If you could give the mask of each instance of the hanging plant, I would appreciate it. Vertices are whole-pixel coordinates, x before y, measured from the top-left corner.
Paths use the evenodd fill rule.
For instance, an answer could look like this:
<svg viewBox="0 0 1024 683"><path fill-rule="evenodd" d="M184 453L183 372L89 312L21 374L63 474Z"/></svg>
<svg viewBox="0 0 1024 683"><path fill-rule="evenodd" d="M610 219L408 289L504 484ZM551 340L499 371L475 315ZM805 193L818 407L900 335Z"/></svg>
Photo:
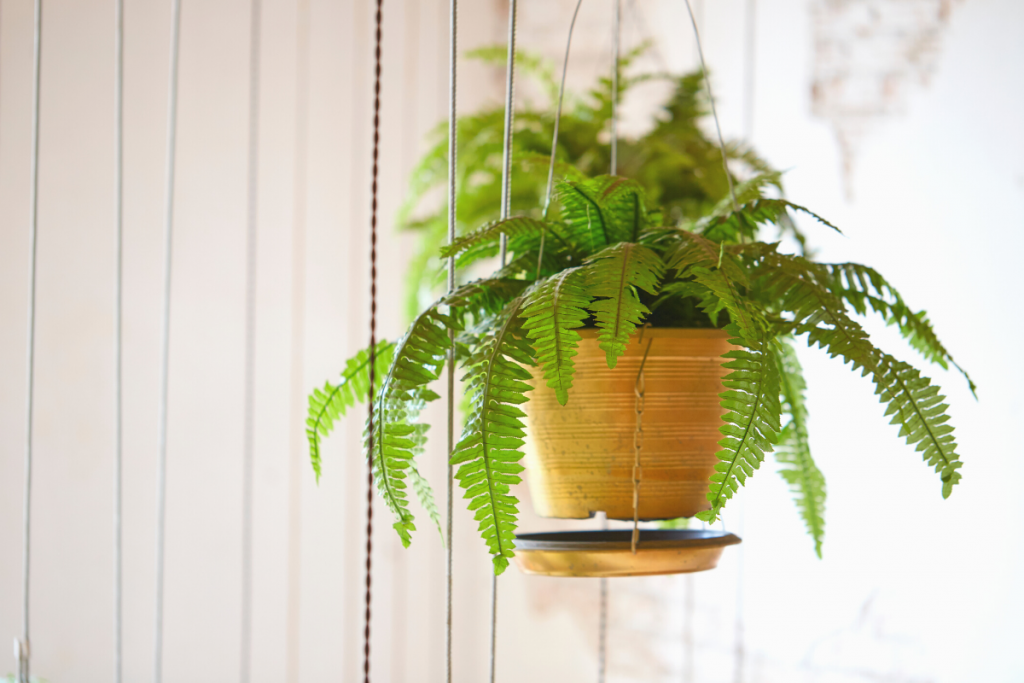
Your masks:
<svg viewBox="0 0 1024 683"><path fill-rule="evenodd" d="M440 530L436 503L415 462L425 445L427 425L417 420L422 407L439 396L430 389L452 351L462 369L468 400L466 422L450 459L498 574L513 556L519 503L511 488L520 482L530 426L596 407L574 404L574 385L595 378L632 385L638 364L636 339L650 326L652 336L700 337L718 344L703 393L711 408L679 405L675 424L696 420L721 434L716 446L682 458L665 478L682 487L699 485L700 499L657 509L656 517L691 516L711 523L773 450L820 556L826 484L810 453L802 373L792 345L802 339L870 378L890 420L939 475L943 498L959 483L961 463L943 395L920 371L876 347L854 316L876 314L898 329L926 359L943 367L956 366L923 312L913 310L883 276L869 267L851 263L819 263L805 252L791 215L807 214L825 229L838 229L810 210L768 193L780 190L779 176L745 151L747 181L737 183L735 201L729 196L720 156L695 159L693 149L716 150L700 131L699 77L680 79L666 113L646 137L622 144L623 167L636 177L588 176L586 158L601 155L601 145L577 151L561 148L578 166L563 162L551 211L538 206L502 221L488 222L438 249L441 258L455 257L462 273L496 257L502 234L508 238L508 264L423 307L401 339L380 345L376 352L379 389L373 399L372 469L378 490L395 517L394 526L405 546L415 529L409 487ZM341 380L310 395L308 432L314 469L320 476L320 444L339 416L366 397L370 356L366 349L349 361ZM492 148L501 123L485 112L462 124L460 168L464 198L479 195L463 215L498 206L493 182L474 183L473 148ZM604 493L587 494L587 488L627 486L631 476L594 453L581 513L544 508L540 514L583 517L610 504ZM606 121L599 106L577 107L563 122L564 130L573 128L572 119ZM796 254L761 235L798 234ZM523 193L539 201L541 184L519 181ZM542 463L546 446L533 438L531 464ZM520 127L542 126L543 118L517 114ZM480 152L480 172L489 179L492 153ZM553 400L530 403L530 391L552 394ZM701 353L682 350L676 355L688 364ZM545 495L544 486L531 480L535 500ZM435 149L419 172L437 165ZM628 449L631 463L633 445L611 445L610 451ZM432 184L420 178L419 193ZM516 132L520 146L530 136Z"/></svg>

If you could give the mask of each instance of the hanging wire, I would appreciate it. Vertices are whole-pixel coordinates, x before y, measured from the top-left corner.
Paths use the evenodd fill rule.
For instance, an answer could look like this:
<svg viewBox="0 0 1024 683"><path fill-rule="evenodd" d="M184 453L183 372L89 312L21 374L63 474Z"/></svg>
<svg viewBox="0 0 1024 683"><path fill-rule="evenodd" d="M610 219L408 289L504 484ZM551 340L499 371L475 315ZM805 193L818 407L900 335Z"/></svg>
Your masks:
<svg viewBox="0 0 1024 683"><path fill-rule="evenodd" d="M614 176L617 172L617 150L618 146L617 105L619 88L618 83L621 34L621 0L613 0L614 7L613 30L613 52L611 106L610 174ZM607 625L608 603L608 577L600 577L599 582L599 664L598 683L604 683L607 669ZM607 520L606 515L603 521L603 527L607 529Z"/></svg>
<svg viewBox="0 0 1024 683"><path fill-rule="evenodd" d="M542 219L546 221L552 196L554 172L561 115L564 96L565 84L573 31L580 8L583 0L578 0L572 18L569 29L564 60L554 123L552 145ZM546 230L542 230L537 262L536 279L540 278L541 268L543 260L546 236Z"/></svg>
<svg viewBox="0 0 1024 683"><path fill-rule="evenodd" d="M514 116L514 81L515 59L516 23L516 0L509 0L509 31L506 78L506 94L503 145L501 212L500 216L501 220L507 219L510 215L512 147ZM500 240L500 258L502 267L506 266L507 254L507 235L502 233Z"/></svg>
<svg viewBox="0 0 1024 683"><path fill-rule="evenodd" d="M367 510L364 636L364 683L370 682L371 608L373 501L374 404L375 390L377 287L377 238L378 182L380 142L380 122L382 55L382 10L383 0L376 0L375 30L375 70L371 198L370 255L370 343L368 396L370 397L368 412Z"/></svg>
<svg viewBox="0 0 1024 683"><path fill-rule="evenodd" d="M243 447L242 563L241 592L240 683L248 683L251 677L252 606L253 582L253 474L254 452L256 315L259 147L261 12L261 0L252 0L250 23L250 64L247 235L246 270L245 331Z"/></svg>
<svg viewBox="0 0 1024 683"><path fill-rule="evenodd" d="M165 209L164 224L164 281L161 344L161 353L158 440L157 502L155 611L153 679L155 683L161 683L162 677L165 541L167 446L167 431L171 282L175 164L180 24L181 0L172 0L167 152Z"/></svg>
<svg viewBox="0 0 1024 683"><path fill-rule="evenodd" d="M702 48L698 27L690 1L685 0L686 5L693 29L701 65L702 74L714 120L722 158L722 165L727 180L734 211L738 211L739 207L736 196L732 178L728 166L726 149L716 109L715 102Z"/></svg>
<svg viewBox="0 0 1024 683"><path fill-rule="evenodd" d="M34 1L32 132L30 204L29 273L26 421L26 443L24 473L23 516L23 532L22 637L17 643L18 674L20 683L28 683L30 674L30 604L31 506L33 447L35 332L37 238L38 228L39 149L42 17L42 0Z"/></svg>
<svg viewBox="0 0 1024 683"><path fill-rule="evenodd" d="M599 582L599 619L598 662L598 683L605 683L607 672L607 634L608 612L608 582L606 577L600 577ZM601 511L601 530L608 530L607 514Z"/></svg>
<svg viewBox="0 0 1024 683"><path fill-rule="evenodd" d="M543 213L543 218L546 220L552 197L553 182L560 122L562 111L566 77L573 32L579 11L583 0L578 0L572 18L569 29L561 78L553 131L552 148L551 152ZM543 232L541 250L543 250Z"/></svg>
<svg viewBox="0 0 1024 683"><path fill-rule="evenodd" d="M756 67L756 0L747 0L746 7L745 36L744 105L743 136L749 145L752 140L754 123L755 101ZM734 631L735 645L734 658L735 682L741 683L745 680L746 662L744 613L744 601L745 545L741 544L737 550L737 581ZM737 532L741 538L745 529L746 503L744 497L739 500Z"/></svg>
<svg viewBox="0 0 1024 683"><path fill-rule="evenodd" d="M613 0L614 8L612 89L611 100L611 153L610 174L614 176L617 172L618 123L617 116L619 86L618 82L620 53L621 31L621 0Z"/></svg>
<svg viewBox="0 0 1024 683"><path fill-rule="evenodd" d="M509 37L508 42L503 150L501 209L501 220L508 219L510 211L512 147L514 116L514 83L517 0L509 0ZM498 587L496 574L492 574L491 589L491 626L490 649L490 682L494 683L496 676L497 614ZM503 268L507 262L507 235L502 233L500 239L500 263Z"/></svg>
<svg viewBox="0 0 1024 683"><path fill-rule="evenodd" d="M452 682L453 550L453 467L450 460L454 450L455 338L454 330L449 328L449 341L447 377L447 449L448 459L446 485L446 554L445 569L446 629L445 634L446 662L445 667L447 683ZM449 82L448 215L448 243L454 244L456 237L457 128L457 0L450 0ZM455 291L456 275L455 255L448 257L447 285L449 294Z"/></svg>
<svg viewBox="0 0 1024 683"><path fill-rule="evenodd" d="M123 23L124 0L115 0L115 208L115 295L114 318L114 424L114 559L114 683L121 683L123 674L123 596L122 592L123 568L122 526L123 432L122 335L123 291Z"/></svg>

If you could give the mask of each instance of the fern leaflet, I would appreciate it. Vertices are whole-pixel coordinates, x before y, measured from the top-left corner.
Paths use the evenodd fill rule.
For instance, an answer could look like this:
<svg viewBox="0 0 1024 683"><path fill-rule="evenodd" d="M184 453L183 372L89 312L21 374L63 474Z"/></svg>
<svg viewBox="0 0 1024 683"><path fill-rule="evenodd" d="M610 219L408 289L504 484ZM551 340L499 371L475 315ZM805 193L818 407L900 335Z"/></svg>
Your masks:
<svg viewBox="0 0 1024 683"><path fill-rule="evenodd" d="M510 486L520 483L522 448L525 435L524 412L517 406L526 402L531 374L521 365L533 365L533 351L521 328L520 311L524 302L522 296L509 304L498 317L476 340L464 365L467 370L464 380L469 382L471 407L462 435L452 454L451 464L458 467L455 477L465 492L464 497L470 499L469 507L479 525L478 529L492 556L495 574L503 573L514 554L518 499L511 495Z"/></svg>
<svg viewBox="0 0 1024 683"><path fill-rule="evenodd" d="M870 374L882 402L887 404L886 415L893 415L892 423L901 425L900 434L923 455L925 461L939 472L943 484L942 497L948 497L954 485L960 481L960 462L945 405L937 387L910 365L895 359L874 347L865 331L849 317L843 303L828 287L828 270L799 257L773 253L764 259L765 284L783 309L794 314L793 323L797 331L807 333L809 345L822 347L833 357L840 356L864 374Z"/></svg>
<svg viewBox="0 0 1024 683"><path fill-rule="evenodd" d="M373 419L372 460L373 475L379 492L397 520L393 525L405 547L411 542L411 533L415 528L413 515L408 506L406 479L416 453L422 450L428 425L415 422L424 404L437 398L437 394L428 388L428 384L439 377L451 345L447 329L455 327L454 320L440 313L434 305L413 321L405 335L396 343L393 361L382 383L375 402Z"/></svg>
<svg viewBox="0 0 1024 683"><path fill-rule="evenodd" d="M310 459L318 483L322 472L321 442L330 434L337 419L346 415L347 411L358 403L368 401L370 356L369 349L363 349L347 362L340 381L336 386L327 381L322 389L314 389L308 398L308 414L306 424L306 431L310 449ZM375 376L379 378L385 375L392 361L394 349L394 344L382 340L376 347Z"/></svg>
<svg viewBox="0 0 1024 683"><path fill-rule="evenodd" d="M889 324L897 326L902 336L926 359L946 369L952 364L964 377L976 398L976 386L966 371L958 365L938 338L924 311L914 312L905 302L900 294L882 275L872 268L854 263L843 263L825 265L830 275L829 286L834 294L844 300L860 315L867 315L869 307Z"/></svg>
<svg viewBox="0 0 1024 683"><path fill-rule="evenodd" d="M821 558L824 533L824 517L826 494L825 479L813 460L810 450L805 399L806 385L795 349L787 342L782 342L780 358L780 382L783 412L790 417L784 426L775 450L777 460L782 466L780 473L789 486L800 514L814 542L816 555Z"/></svg>
<svg viewBox="0 0 1024 683"><path fill-rule="evenodd" d="M561 405L566 405L575 369L573 360L580 337L575 328L582 327L589 314L586 309L591 300L584 288L584 272L578 268L572 268L550 278L531 290L526 301L522 316L524 320L522 327L533 340L533 345L550 387L555 390L557 399Z"/></svg>
<svg viewBox="0 0 1024 683"><path fill-rule="evenodd" d="M641 289L653 295L657 293L659 281L664 272L665 266L658 254L651 248L632 243L624 242L606 248L587 261L586 278L587 292L595 298L588 307L594 314L599 332L599 347L606 352L608 367L615 368L618 356L623 355L630 336L650 311L640 300L636 290Z"/></svg>
<svg viewBox="0 0 1024 683"><path fill-rule="evenodd" d="M734 359L722 365L732 371L722 380L727 390L721 396L721 405L727 412L723 417L724 424L720 429L724 437L718 442L722 449L716 455L719 460L710 478L707 499L711 504L711 509L697 513L697 517L709 523L716 521L723 507L762 463L766 452L770 452L780 433L779 371L770 336L763 332L758 340L752 340L739 336L740 330L732 324L725 329L737 337L729 342L743 348L727 351L724 357Z"/></svg>

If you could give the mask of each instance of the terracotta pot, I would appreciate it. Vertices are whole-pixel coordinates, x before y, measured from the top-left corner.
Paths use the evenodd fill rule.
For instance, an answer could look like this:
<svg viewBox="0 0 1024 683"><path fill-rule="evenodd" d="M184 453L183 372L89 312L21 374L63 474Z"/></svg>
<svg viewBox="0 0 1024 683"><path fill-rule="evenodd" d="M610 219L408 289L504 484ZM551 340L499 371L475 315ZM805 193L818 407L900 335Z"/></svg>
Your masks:
<svg viewBox="0 0 1024 683"><path fill-rule="evenodd" d="M584 329L575 362L576 371L567 406L561 406L544 379L541 368L534 368L534 391L525 407L528 430L526 449L527 480L537 515L558 518L587 518L602 510L608 518L633 520L633 447L636 422L634 386L648 340L652 340L644 371L646 386L641 457L640 520L689 517L710 507L705 497L708 478L714 471L723 412L719 405L719 394L725 390L720 379L729 371L723 368L721 355L731 348L726 332L713 329L646 329L642 343L636 343L639 332L613 370L607 367L605 352L598 348L596 329Z"/></svg>

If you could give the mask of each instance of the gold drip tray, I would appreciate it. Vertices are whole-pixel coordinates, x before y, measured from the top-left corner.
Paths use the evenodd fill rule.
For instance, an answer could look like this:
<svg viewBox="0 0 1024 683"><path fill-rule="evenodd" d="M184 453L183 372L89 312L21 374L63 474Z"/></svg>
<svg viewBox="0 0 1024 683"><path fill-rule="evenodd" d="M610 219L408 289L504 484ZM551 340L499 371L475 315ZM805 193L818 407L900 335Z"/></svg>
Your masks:
<svg viewBox="0 0 1024 683"><path fill-rule="evenodd" d="M741 539L733 534L722 531L691 529L659 530L641 530L636 555L631 552L631 529L518 534L516 538L515 559L521 571L527 574L569 577L618 577L685 573L703 571L715 568L725 547L741 543Z"/></svg>

